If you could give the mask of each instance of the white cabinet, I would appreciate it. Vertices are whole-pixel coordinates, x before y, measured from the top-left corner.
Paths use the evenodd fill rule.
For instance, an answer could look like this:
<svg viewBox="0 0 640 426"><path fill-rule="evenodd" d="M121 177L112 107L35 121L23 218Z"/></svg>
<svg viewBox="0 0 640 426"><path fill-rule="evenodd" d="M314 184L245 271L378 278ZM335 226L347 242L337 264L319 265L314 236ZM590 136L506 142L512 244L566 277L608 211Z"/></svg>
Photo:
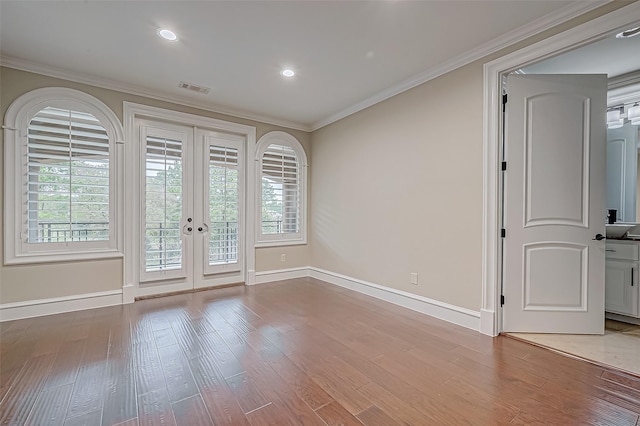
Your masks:
<svg viewBox="0 0 640 426"><path fill-rule="evenodd" d="M607 243L606 248L605 279L605 310L608 312L638 317L639 313L638 309L640 300L640 296L638 280L640 276L639 271L640 264L638 254L638 244L633 242L627 243Z"/></svg>

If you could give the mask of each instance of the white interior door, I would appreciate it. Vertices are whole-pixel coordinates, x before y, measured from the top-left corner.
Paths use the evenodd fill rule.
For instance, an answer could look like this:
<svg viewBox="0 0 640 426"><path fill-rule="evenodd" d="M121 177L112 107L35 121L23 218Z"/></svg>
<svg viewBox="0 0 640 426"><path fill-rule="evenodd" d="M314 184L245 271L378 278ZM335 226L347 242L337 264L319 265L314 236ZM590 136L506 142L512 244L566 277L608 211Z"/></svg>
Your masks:
<svg viewBox="0 0 640 426"><path fill-rule="evenodd" d="M235 283L244 281L244 249L245 137L169 123L138 119L140 164L140 220L139 257L140 261L138 295L158 294Z"/></svg>
<svg viewBox="0 0 640 426"><path fill-rule="evenodd" d="M604 240L595 240L596 234L605 234L606 95L607 80L605 75L518 75L507 77L506 133L505 156L508 166L505 173L504 224L505 230L503 264L504 271L503 292L505 299L502 314L504 331L554 333L599 334L604 333Z"/></svg>

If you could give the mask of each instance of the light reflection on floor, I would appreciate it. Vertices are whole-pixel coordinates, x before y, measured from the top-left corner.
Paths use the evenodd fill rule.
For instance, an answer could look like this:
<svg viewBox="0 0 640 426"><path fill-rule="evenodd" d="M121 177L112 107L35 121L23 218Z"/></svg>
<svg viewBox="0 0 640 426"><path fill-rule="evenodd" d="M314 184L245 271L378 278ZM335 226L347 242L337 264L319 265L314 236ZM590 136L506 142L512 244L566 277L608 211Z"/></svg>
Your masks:
<svg viewBox="0 0 640 426"><path fill-rule="evenodd" d="M577 335L555 334L515 333L507 333L517 338L603 364L609 365L634 374L640 376L640 326L607 320L605 335Z"/></svg>

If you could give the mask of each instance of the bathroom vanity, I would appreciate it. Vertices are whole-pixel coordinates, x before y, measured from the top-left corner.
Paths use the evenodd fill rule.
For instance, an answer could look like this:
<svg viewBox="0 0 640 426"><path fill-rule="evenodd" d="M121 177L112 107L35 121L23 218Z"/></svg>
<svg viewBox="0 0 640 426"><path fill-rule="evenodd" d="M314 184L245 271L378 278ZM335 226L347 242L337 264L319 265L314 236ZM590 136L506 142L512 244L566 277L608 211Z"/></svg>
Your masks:
<svg viewBox="0 0 640 426"><path fill-rule="evenodd" d="M605 309L607 317L627 322L640 323L640 314L639 310L640 300L640 255L640 241L634 240L608 240L606 244L605 253Z"/></svg>

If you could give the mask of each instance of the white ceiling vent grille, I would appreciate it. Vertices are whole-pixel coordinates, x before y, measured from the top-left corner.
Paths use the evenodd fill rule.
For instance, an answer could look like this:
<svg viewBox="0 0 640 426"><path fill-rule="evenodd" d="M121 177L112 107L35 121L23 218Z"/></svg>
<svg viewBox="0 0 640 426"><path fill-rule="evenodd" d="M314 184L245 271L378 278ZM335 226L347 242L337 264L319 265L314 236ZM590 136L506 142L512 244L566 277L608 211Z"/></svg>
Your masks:
<svg viewBox="0 0 640 426"><path fill-rule="evenodd" d="M199 93L204 94L209 94L209 93L211 89L209 88L190 83L182 81L179 83L179 87L185 89Z"/></svg>

